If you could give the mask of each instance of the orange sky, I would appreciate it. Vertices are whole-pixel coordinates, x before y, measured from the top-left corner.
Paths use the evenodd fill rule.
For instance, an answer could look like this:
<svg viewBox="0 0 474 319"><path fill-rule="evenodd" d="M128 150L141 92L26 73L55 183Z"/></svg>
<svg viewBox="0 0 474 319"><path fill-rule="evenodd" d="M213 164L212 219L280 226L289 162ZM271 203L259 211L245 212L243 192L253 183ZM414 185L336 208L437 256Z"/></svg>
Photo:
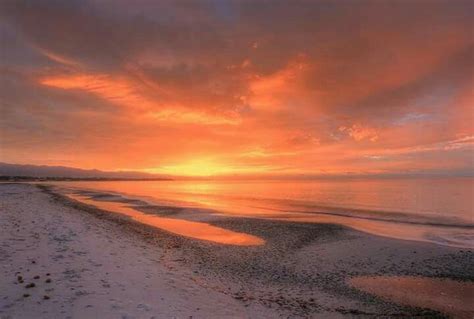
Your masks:
<svg viewBox="0 0 474 319"><path fill-rule="evenodd" d="M40 1L6 1L0 3L1 71L0 162L57 165L108 170L132 170L175 175L255 175L395 174L418 173L468 174L473 168L473 45L472 2L468 1L225 1Z"/></svg>

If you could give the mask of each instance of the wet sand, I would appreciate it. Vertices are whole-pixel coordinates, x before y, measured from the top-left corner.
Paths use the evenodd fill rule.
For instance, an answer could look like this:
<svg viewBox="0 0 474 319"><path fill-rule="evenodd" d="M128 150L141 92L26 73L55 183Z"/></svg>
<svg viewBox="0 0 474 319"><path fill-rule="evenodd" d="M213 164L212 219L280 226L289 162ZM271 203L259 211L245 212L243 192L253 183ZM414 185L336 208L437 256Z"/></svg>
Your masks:
<svg viewBox="0 0 474 319"><path fill-rule="evenodd" d="M351 279L361 276L409 276L421 278L446 278L472 286L474 279L474 254L472 250L412 241L407 241L374 236L337 225L274 221L246 218L223 217L206 220L209 225L261 238L266 242L262 245L239 246L194 239L143 224L126 216L112 213L69 199L46 188L23 184L0 184L0 259L1 265L0 318L190 318L343 318L402 317L446 318L442 308L430 309L418 308L357 289L349 283ZM152 213L170 217L180 208L151 207ZM32 282L36 286L27 288Z"/></svg>
<svg viewBox="0 0 474 319"><path fill-rule="evenodd" d="M419 307L428 307L439 310L456 318L462 318L469 319L473 317L474 311L474 285L465 282L461 282L443 278L424 278L404 276L400 276L392 277L388 276L368 277L353 277L349 283L355 287L362 290L382 297L387 300L391 300L398 303L408 305L413 305Z"/></svg>

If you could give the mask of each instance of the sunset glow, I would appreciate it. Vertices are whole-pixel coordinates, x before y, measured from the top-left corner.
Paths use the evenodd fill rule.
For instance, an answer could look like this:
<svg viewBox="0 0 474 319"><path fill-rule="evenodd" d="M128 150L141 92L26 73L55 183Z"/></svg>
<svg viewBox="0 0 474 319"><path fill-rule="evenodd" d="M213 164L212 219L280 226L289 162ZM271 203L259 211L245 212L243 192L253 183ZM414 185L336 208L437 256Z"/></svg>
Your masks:
<svg viewBox="0 0 474 319"><path fill-rule="evenodd" d="M0 318L317 318L387 317L434 318L449 316L474 319L474 308L466 306L474 294L474 57L474 0L0 0L0 260L2 264Z"/></svg>
<svg viewBox="0 0 474 319"><path fill-rule="evenodd" d="M150 169L144 170L151 173L163 173L173 175L198 176L204 176L223 175L243 173L257 173L265 170L265 167L261 168L257 171L253 171L251 167L244 167L240 168L229 165L220 164L208 159L198 159L179 164L174 165L166 166L156 169Z"/></svg>
<svg viewBox="0 0 474 319"><path fill-rule="evenodd" d="M2 47L1 156L1 162L69 166L88 169L127 170L185 176L260 175L447 174L466 175L473 164L473 41L468 2L429 1L397 2L341 2L307 1L294 3L253 1L183 2L161 1L92 1L56 3L42 2L7 1L1 4L1 35L7 45ZM40 28L36 21L45 21Z"/></svg>

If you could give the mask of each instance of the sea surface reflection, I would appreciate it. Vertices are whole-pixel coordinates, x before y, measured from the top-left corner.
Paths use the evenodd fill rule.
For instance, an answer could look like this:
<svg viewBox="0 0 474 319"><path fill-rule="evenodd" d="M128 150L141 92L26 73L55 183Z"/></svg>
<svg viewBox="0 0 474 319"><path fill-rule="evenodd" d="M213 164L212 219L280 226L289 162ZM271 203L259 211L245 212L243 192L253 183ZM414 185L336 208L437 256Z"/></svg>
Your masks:
<svg viewBox="0 0 474 319"><path fill-rule="evenodd" d="M312 223L336 223L376 235L403 239L433 242L438 244L472 248L474 244L474 217L473 210L474 178L437 178L403 179L364 179L281 181L158 181L66 182L49 183L63 188L89 190L119 194L133 198L137 198L152 204L208 209L221 214Z"/></svg>
<svg viewBox="0 0 474 319"><path fill-rule="evenodd" d="M91 199L86 196L70 193L67 196L80 202L108 211L122 214L127 216L138 222L174 233L179 235L196 239L214 242L222 244L245 246L250 246L263 245L266 241L258 237L247 234L236 232L207 224L208 223L190 221L181 219L160 217L159 216L146 214L127 204L113 201L99 201Z"/></svg>

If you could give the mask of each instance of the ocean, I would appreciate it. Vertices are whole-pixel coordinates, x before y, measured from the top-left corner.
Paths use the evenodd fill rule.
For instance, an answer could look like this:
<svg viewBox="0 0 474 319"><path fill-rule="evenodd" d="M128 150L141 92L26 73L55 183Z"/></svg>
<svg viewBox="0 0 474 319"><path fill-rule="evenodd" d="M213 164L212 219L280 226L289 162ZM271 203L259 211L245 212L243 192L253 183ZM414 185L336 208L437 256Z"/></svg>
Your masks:
<svg viewBox="0 0 474 319"><path fill-rule="evenodd" d="M288 180L216 181L191 180L183 181L100 181L48 182L66 191L87 190L103 194L110 194L144 201L151 205L160 205L209 209L215 214L219 214L307 223L335 223L375 235L406 240L426 241L438 244L474 248L474 178L398 178L394 179L354 178L349 179ZM104 201L96 201L95 203L99 208Z"/></svg>

